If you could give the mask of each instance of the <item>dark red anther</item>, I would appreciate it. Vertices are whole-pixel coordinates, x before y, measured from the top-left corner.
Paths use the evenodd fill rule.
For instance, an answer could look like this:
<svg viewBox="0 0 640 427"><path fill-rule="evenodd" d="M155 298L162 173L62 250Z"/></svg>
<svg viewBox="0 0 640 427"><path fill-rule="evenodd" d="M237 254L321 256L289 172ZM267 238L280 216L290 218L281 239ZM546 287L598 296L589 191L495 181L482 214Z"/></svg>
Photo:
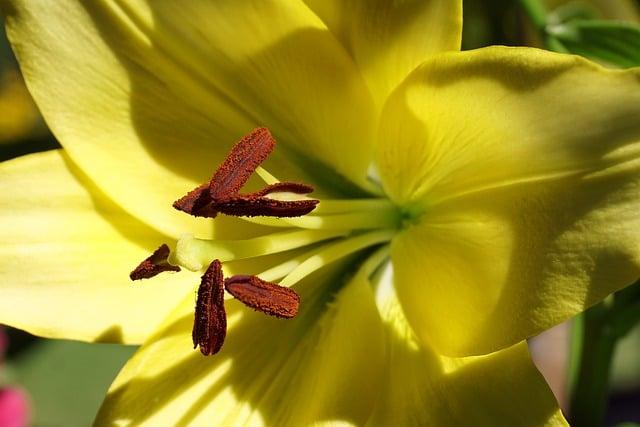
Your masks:
<svg viewBox="0 0 640 427"><path fill-rule="evenodd" d="M241 275L237 275L225 280L225 288L231 294L246 305L264 313L274 316L284 318L292 318L297 315L300 301L298 294L290 288L283 287L273 283L265 281L255 276Z"/></svg>
<svg viewBox="0 0 640 427"><path fill-rule="evenodd" d="M319 201L314 199L293 201L284 201L272 199L265 197L254 197L251 195L240 195L228 198L223 201L212 204L215 210L226 215L251 217L256 216L287 217L297 217L305 215L314 210Z"/></svg>
<svg viewBox="0 0 640 427"><path fill-rule="evenodd" d="M218 214L210 206L211 200L209 188L209 183L204 183L173 203L174 208L185 212L197 217L209 217L213 218Z"/></svg>
<svg viewBox="0 0 640 427"><path fill-rule="evenodd" d="M210 204L217 200L223 200L227 197L236 195L261 163L267 158L275 146L275 141L267 128L258 128L242 138L232 149L224 161L218 168L209 182L203 184L191 191L173 204L174 208L178 209L195 216L206 217L213 217L217 216L217 211L211 208Z"/></svg>
<svg viewBox="0 0 640 427"><path fill-rule="evenodd" d="M167 260L170 253L170 249L166 244L162 244L153 254L141 262L130 274L130 280L139 280L153 277L162 272L169 271L174 271L178 272L181 270L179 266L170 265Z"/></svg>
<svg viewBox="0 0 640 427"><path fill-rule="evenodd" d="M248 180L255 171L258 166L266 159L275 147L275 140L267 128L258 128L242 138L239 142L235 144L231 151L223 162L216 171L209 184L210 195L213 200L227 197L236 194Z"/></svg>
<svg viewBox="0 0 640 427"><path fill-rule="evenodd" d="M260 216L293 217L305 215L311 212L317 204L317 200L284 201L266 197L270 194L278 192L288 192L298 194L307 194L313 192L313 187L305 184L292 182L281 182L269 185L261 190L247 194L239 194L239 191L260 164L268 157L275 145L275 141L266 128L259 128L244 137L234 146L222 165L218 168L209 182L201 185L172 204L176 209L181 210L194 216L213 218L219 213L238 216Z"/></svg>
<svg viewBox="0 0 640 427"><path fill-rule="evenodd" d="M224 283L222 269L220 261L214 260L209 266L202 278L198 291L192 335L193 343L195 348L199 346L200 350L203 355L211 355L217 353L222 347L226 334L227 325L224 304Z"/></svg>

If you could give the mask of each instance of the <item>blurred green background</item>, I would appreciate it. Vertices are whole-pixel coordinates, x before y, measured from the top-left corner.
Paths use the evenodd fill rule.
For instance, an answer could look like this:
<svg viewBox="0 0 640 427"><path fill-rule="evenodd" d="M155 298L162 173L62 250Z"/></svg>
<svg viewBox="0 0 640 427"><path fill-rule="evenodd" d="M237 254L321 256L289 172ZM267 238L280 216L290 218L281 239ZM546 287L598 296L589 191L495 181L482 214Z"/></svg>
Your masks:
<svg viewBox="0 0 640 427"><path fill-rule="evenodd" d="M66 341L42 340L17 330L8 329L9 347L0 375L0 385L8 384L21 385L30 394L32 413L32 425L36 427L70 427L90 425L110 383L126 360L136 351L134 347L103 344L88 344ZM26 91L3 31L0 34L0 162L28 153L58 148L59 144L48 131ZM542 46L545 42L515 0L465 0L465 12L463 48L470 49L493 44ZM613 387L607 421L608 426L624 421L640 422L640 327L636 326L635 330L620 344L616 353L613 372ZM633 0L595 0L579 2L570 2L559 0L547 0L548 9L564 12L576 6L596 18L619 20L632 23L640 23L640 2Z"/></svg>
<svg viewBox="0 0 640 427"><path fill-rule="evenodd" d="M3 372L4 381L22 386L29 393L32 413L32 425L36 427L69 427L90 425L111 382L123 364L135 352L135 347L106 344L90 344L59 340L48 340L36 339L19 331L11 330L10 335L10 349Z"/></svg>

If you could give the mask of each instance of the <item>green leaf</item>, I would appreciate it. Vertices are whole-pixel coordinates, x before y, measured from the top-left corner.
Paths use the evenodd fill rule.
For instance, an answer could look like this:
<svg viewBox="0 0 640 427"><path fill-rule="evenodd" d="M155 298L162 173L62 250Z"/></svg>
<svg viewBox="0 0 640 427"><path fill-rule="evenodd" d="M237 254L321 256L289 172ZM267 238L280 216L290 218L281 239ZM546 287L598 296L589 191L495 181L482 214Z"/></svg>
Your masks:
<svg viewBox="0 0 640 427"><path fill-rule="evenodd" d="M548 23L553 24L560 24L575 20L587 20L598 19L598 10L591 4L583 2L569 2L571 3L564 4L558 7L548 14Z"/></svg>
<svg viewBox="0 0 640 427"><path fill-rule="evenodd" d="M580 55L612 65L625 68L640 66L640 26L628 23L598 20L583 20L577 19L554 25L549 25L546 30L550 38L558 43L568 52Z"/></svg>

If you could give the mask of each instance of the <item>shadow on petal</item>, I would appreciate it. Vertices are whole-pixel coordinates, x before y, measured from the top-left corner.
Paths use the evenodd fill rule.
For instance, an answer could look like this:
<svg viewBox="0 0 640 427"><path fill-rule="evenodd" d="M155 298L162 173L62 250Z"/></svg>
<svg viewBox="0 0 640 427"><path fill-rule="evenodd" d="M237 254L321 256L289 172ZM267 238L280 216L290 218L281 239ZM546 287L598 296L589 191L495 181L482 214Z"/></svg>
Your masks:
<svg viewBox="0 0 640 427"><path fill-rule="evenodd" d="M221 352L212 357L205 357L191 350L190 332L193 316L189 311L191 300L184 307L185 313L169 324L145 345L125 368L113 385L97 418L96 425L139 425L145 422L152 424L160 420L180 427L202 423L226 425L232 421L260 421L268 425L308 425L315 421L345 420L361 425L366 421L379 392L384 351L381 325L370 288L366 286L345 285L354 262L354 258L326 269L300 284L302 302L299 316L290 320L274 319L249 310L236 301L228 301L229 333Z"/></svg>
<svg viewBox="0 0 640 427"><path fill-rule="evenodd" d="M374 126L373 102L364 83L351 59L329 31L318 24L317 20L304 6L283 4L272 10L263 6L234 4L201 4L173 9L170 4L148 3L149 10L123 5L108 7L84 5L98 31L129 74L131 119L141 142L155 161L174 173L197 182L205 180L235 142L254 127L263 126L270 128L281 146L265 166L275 169L279 178L292 179L310 176L322 192L362 194L344 175L364 179L371 156ZM264 25L268 27L260 39L251 34ZM225 16L225 22L214 24L220 16ZM344 156L345 148L354 152ZM280 29L277 20L282 20Z"/></svg>

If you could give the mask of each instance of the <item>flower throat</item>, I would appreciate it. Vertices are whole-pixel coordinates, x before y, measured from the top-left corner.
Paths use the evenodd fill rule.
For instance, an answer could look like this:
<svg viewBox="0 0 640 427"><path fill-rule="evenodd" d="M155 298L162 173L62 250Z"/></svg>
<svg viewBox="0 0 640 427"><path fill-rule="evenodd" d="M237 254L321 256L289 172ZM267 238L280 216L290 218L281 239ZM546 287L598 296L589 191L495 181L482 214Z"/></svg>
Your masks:
<svg viewBox="0 0 640 427"><path fill-rule="evenodd" d="M225 291L246 305L265 314L281 318L292 318L297 315L300 303L299 295L290 287L312 272L331 262L366 248L388 242L401 221L396 208L387 199L329 200L321 202L306 196L315 190L305 183L278 181L260 167L275 147L275 140L266 128L259 128L244 137L235 145L209 181L195 188L173 204L174 208L196 217L214 218L219 214L236 216L248 221L276 228L298 228L251 239L232 241L198 239L188 234L179 239L174 252L165 243L134 269L129 276L133 280L147 279L166 271L180 272L182 267L199 272L207 266L198 289L192 335L194 348L199 347L202 355L211 355L219 352L225 339L227 326L224 298ZM224 279L222 262L271 254L307 246L311 247L310 251L257 275L236 275ZM255 172L268 184L260 190L250 193L240 193L241 189ZM317 216L306 216L316 210L322 214ZM273 283L282 278L279 284Z"/></svg>

